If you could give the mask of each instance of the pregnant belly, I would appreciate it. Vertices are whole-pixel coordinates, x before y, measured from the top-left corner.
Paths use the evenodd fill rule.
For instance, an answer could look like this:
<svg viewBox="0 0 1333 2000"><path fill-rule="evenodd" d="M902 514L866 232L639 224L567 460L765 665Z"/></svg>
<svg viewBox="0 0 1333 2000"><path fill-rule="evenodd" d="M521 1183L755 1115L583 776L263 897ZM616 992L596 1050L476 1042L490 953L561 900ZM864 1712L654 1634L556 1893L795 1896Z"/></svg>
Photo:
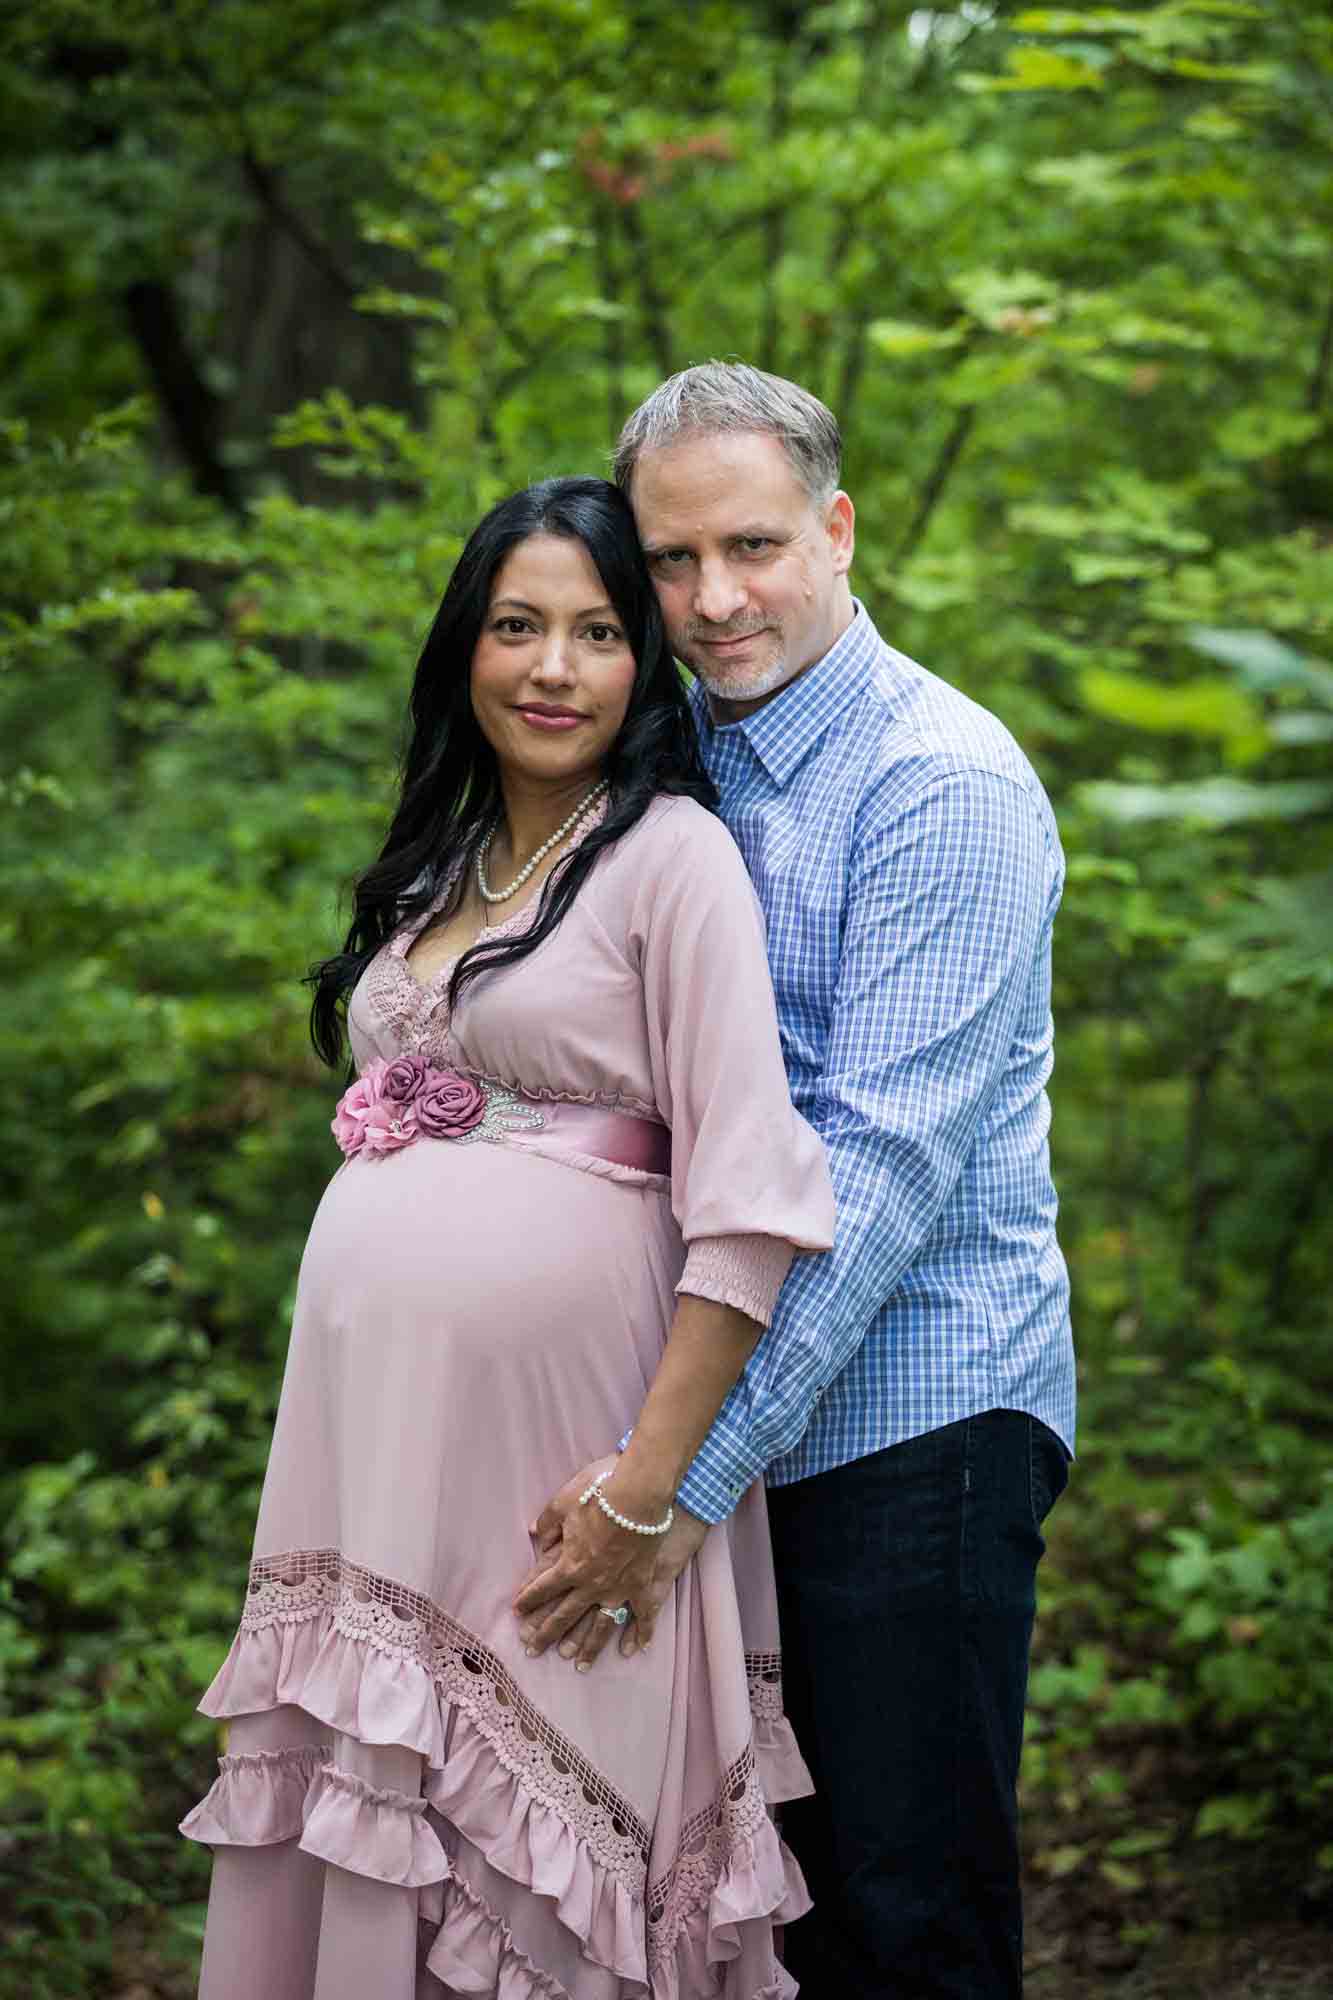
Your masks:
<svg viewBox="0 0 1333 2000"><path fill-rule="evenodd" d="M608 1451L636 1418L658 1362L683 1252L663 1193L609 1180L501 1145L421 1141L385 1159L347 1162L327 1188L307 1243L257 1545L262 1551L337 1545L351 1558L429 1591L448 1553L450 1605L483 1605L495 1617L531 1560L526 1523L577 1470Z"/></svg>
<svg viewBox="0 0 1333 2000"><path fill-rule="evenodd" d="M371 1353L387 1365L393 1352L406 1349L420 1365L434 1348L447 1350L454 1368L508 1368L540 1378L557 1362L564 1370L586 1346L592 1353L626 1345L648 1368L655 1368L682 1254L665 1195L612 1181L503 1145L422 1141L382 1159L349 1161L333 1179L315 1218L304 1259L298 1311L303 1319L313 1316L347 1353Z"/></svg>

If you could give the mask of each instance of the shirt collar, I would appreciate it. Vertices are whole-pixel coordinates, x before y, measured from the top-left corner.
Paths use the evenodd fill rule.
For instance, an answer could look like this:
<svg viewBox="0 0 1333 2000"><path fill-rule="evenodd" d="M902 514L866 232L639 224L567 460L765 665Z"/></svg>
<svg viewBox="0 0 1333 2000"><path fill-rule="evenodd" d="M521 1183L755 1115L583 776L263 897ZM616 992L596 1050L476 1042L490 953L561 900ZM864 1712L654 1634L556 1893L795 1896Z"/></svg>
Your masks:
<svg viewBox="0 0 1333 2000"><path fill-rule="evenodd" d="M704 688L696 681L692 694L695 716L706 743L719 746L731 738L742 737L774 783L783 787L835 719L866 687L872 666L883 650L882 641L863 605L855 599L855 614L851 624L822 658L759 709L734 723L717 725L712 719Z"/></svg>

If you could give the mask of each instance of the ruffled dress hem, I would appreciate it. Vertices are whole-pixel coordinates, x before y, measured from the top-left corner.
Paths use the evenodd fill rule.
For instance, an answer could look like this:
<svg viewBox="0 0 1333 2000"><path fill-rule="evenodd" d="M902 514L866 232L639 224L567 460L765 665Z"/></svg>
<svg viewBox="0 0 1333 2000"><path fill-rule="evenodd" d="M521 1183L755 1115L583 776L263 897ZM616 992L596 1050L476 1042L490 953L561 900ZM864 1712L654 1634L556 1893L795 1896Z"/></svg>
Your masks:
<svg viewBox="0 0 1333 2000"><path fill-rule="evenodd" d="M291 1706L362 1745L400 1745L425 1759L420 1797L376 1787L333 1764L331 1743L223 1756L215 1785L180 1825L185 1836L214 1846L262 1846L296 1838L303 1851L354 1874L422 1891L422 1912L439 1911L425 1965L453 1991L510 2000L571 2000L563 1986L518 1949L504 1920L458 1874L430 1819L435 1813L494 1870L548 1904L585 1959L619 1981L623 2000L787 2000L796 1990L772 1955L771 1929L803 1914L811 1905L799 1868L780 1838L767 1808L812 1789L786 1718L761 1713L742 1769L721 1774L722 1794L703 1843L686 1828L676 1862L659 1885L648 1888L641 1828L603 1857L553 1804L540 1797L541 1771L516 1769L513 1753L482 1715L452 1702L423 1666L342 1631L328 1612L240 1632L199 1708L219 1720ZM739 1957L752 1965L768 1934L760 1985L739 1989L726 1983L727 1966ZM759 1808L742 1834L726 1803L745 1784Z"/></svg>

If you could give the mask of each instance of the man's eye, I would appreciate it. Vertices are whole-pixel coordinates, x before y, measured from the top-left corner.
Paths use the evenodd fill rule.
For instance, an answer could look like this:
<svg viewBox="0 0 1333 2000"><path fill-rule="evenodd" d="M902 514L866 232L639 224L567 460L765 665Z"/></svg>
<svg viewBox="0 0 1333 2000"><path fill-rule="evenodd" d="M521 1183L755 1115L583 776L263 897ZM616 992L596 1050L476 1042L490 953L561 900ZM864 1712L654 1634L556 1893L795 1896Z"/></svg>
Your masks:
<svg viewBox="0 0 1333 2000"><path fill-rule="evenodd" d="M689 560L689 552L682 549L664 549L656 552L652 558L654 566L661 568L680 567Z"/></svg>
<svg viewBox="0 0 1333 2000"><path fill-rule="evenodd" d="M755 554L764 552L772 545L770 538L762 536L747 536L740 538L739 545L743 552L749 554Z"/></svg>

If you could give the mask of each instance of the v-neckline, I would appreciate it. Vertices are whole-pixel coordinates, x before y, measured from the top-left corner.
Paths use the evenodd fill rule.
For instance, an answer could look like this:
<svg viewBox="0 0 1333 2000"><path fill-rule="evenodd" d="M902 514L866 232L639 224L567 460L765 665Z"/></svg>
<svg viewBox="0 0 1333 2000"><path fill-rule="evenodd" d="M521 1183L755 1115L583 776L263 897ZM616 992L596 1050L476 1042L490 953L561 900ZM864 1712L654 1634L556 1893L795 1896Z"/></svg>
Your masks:
<svg viewBox="0 0 1333 2000"><path fill-rule="evenodd" d="M534 894L517 910L498 924L484 927L470 943L444 960L426 980L419 979L407 960L413 945L442 907L456 885L462 866L462 857L457 857L447 869L439 890L421 917L396 933L390 944L390 951L398 960L404 973L422 1000L434 994L441 984L446 984L462 956L479 944L503 939L520 931L524 919L531 919L540 905L547 877L538 885ZM606 817L607 801L602 798L566 852L571 855Z"/></svg>
<svg viewBox="0 0 1333 2000"><path fill-rule="evenodd" d="M423 980L413 971L409 959L410 950L439 909L448 893L447 888L411 930L400 934L403 942L396 954L407 977L422 996L431 995L440 984L445 983L462 957L479 944L503 938L517 930L521 920L532 915L540 901L540 892L499 924L484 927L469 944L450 954L427 979Z"/></svg>

